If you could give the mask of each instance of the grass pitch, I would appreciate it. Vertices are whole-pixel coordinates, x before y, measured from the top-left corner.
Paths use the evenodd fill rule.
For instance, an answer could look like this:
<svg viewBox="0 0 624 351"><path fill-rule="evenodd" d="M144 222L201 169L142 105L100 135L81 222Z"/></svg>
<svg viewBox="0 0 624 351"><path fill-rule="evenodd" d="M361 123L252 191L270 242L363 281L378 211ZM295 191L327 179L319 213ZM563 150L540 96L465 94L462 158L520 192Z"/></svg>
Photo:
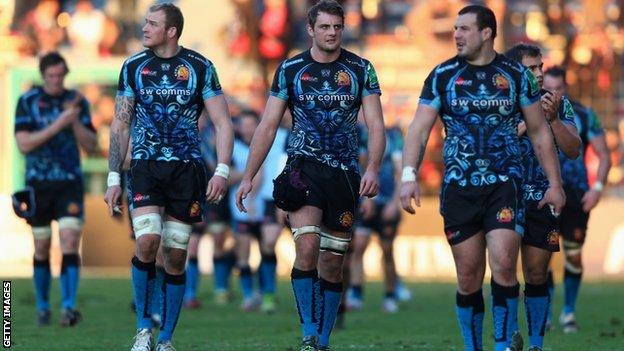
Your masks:
<svg viewBox="0 0 624 351"><path fill-rule="evenodd" d="M134 316L130 311L131 286L129 279L112 279L84 278L80 283L78 306L84 317L83 321L75 327L63 328L59 326L59 310L53 307L52 326L38 328L35 323L34 293L31 280L24 279L12 280L12 350L130 350L135 326ZM399 313L390 315L381 313L382 286L379 282L366 285L364 310L346 314L346 329L334 331L331 347L336 350L463 350L454 311L455 289L454 284L436 283L410 283L415 299L402 305ZM204 277L201 283L199 296L203 303L202 309L183 311L174 336L174 344L178 350L264 350L297 351L300 338L300 331L289 281L281 281L279 285L279 309L274 315L265 315L259 312L243 313L238 308L240 300L236 300L227 306L217 306L212 303L210 277ZM580 330L578 334L564 335L559 327L547 334L545 350L624 350L624 282L585 283L581 289L577 314ZM488 294L486 297L486 312L484 334L485 348L491 350L493 346ZM52 284L51 306L59 306L58 278ZM562 304L562 285L558 284L554 310L557 316ZM521 328L526 342L527 336L523 305L520 301L519 317Z"/></svg>

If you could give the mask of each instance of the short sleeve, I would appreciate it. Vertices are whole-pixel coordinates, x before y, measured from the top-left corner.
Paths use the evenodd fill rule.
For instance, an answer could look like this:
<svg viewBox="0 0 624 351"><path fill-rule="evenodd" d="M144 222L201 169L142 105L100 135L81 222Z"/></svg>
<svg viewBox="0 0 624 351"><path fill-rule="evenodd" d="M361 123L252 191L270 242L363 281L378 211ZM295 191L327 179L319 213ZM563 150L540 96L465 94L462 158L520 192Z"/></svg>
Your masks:
<svg viewBox="0 0 624 351"><path fill-rule="evenodd" d="M601 125L600 121L595 113L591 108L587 108L588 124L588 139L590 140L598 136L602 136L604 133L604 131Z"/></svg>
<svg viewBox="0 0 624 351"><path fill-rule="evenodd" d="M23 96L19 98L16 108L15 117L15 125L14 130L15 132L22 131L30 131L35 130L35 125L34 120L31 114L30 108L28 105L27 99Z"/></svg>
<svg viewBox="0 0 624 351"><path fill-rule="evenodd" d="M135 97L135 93L131 86L130 82L130 78L128 70L128 63L125 61L120 72L117 91L117 96L131 97Z"/></svg>
<svg viewBox="0 0 624 351"><path fill-rule="evenodd" d="M204 81L204 85L202 89L202 95L203 101L219 95L223 94L219 79L214 65L210 61L206 60L205 74Z"/></svg>
<svg viewBox="0 0 624 351"><path fill-rule="evenodd" d="M95 129L92 123L90 110L90 106L87 100L83 97L80 102L81 110L80 117L79 117L82 124L90 130L95 132Z"/></svg>
<svg viewBox="0 0 624 351"><path fill-rule="evenodd" d="M366 70L365 75L364 87L362 91L362 97L367 96L373 94L381 95L381 91L377 75L375 70L373 66L370 62L367 62Z"/></svg>
<svg viewBox="0 0 624 351"><path fill-rule="evenodd" d="M520 103L521 107L525 107L530 105L534 103L540 99L540 89L537 80L530 70L524 69L522 73L520 85Z"/></svg>
<svg viewBox="0 0 624 351"><path fill-rule="evenodd" d="M435 68L429 75L426 79L423 86L419 100L419 104L426 105L431 107L438 111L440 110L441 104L440 94L437 88L437 73Z"/></svg>
<svg viewBox="0 0 624 351"><path fill-rule="evenodd" d="M576 126L575 119L575 113L571 104L567 97L563 96L561 101L561 105L558 114L559 112L559 117L562 122L566 124L574 126L578 131L578 126Z"/></svg>
<svg viewBox="0 0 624 351"><path fill-rule="evenodd" d="M271 87L270 95L286 101L288 100L289 96L288 91L288 87L286 79L286 74L284 66L284 62L282 62L276 71L273 80Z"/></svg>

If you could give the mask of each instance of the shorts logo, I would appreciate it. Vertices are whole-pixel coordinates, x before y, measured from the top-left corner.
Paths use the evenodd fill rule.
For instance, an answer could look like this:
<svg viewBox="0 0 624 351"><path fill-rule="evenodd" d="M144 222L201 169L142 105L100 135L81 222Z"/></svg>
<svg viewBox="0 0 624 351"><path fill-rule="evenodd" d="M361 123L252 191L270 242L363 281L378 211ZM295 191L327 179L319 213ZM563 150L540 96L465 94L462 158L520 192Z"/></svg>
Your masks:
<svg viewBox="0 0 624 351"><path fill-rule="evenodd" d="M349 75L347 72L343 71L340 71L336 73L335 78L335 82L336 82L338 86L347 86L351 84L351 80Z"/></svg>
<svg viewBox="0 0 624 351"><path fill-rule="evenodd" d="M493 77L493 83L497 89L501 90L508 89L509 89L509 83L507 79L503 76L499 74L495 74Z"/></svg>
<svg viewBox="0 0 624 351"><path fill-rule="evenodd" d="M133 197L133 202L147 201L150 199L150 195L144 195L140 193L136 193Z"/></svg>
<svg viewBox="0 0 624 351"><path fill-rule="evenodd" d="M551 230L547 235L547 241L548 245L553 246L558 246L559 244L559 232L556 230Z"/></svg>
<svg viewBox="0 0 624 351"><path fill-rule="evenodd" d="M354 217L352 212L348 211L346 211L341 214L339 218L339 221L342 226L346 228L350 228L353 224Z"/></svg>
<svg viewBox="0 0 624 351"><path fill-rule="evenodd" d="M456 231L446 230L445 233L447 240L451 240L459 236L460 235L460 231L458 230Z"/></svg>
<svg viewBox="0 0 624 351"><path fill-rule="evenodd" d="M184 65L180 65L176 67L175 72L175 78L178 80L188 80L189 78L190 73L188 68Z"/></svg>
<svg viewBox="0 0 624 351"><path fill-rule="evenodd" d="M317 82L318 80L318 78L313 76L306 72L302 74L300 78L302 81Z"/></svg>
<svg viewBox="0 0 624 351"><path fill-rule="evenodd" d="M456 79L455 84L461 86L472 86L473 82L472 80L466 80L461 76Z"/></svg>
<svg viewBox="0 0 624 351"><path fill-rule="evenodd" d="M198 201L196 201L192 203L190 207L189 214L190 217L195 217L199 215L200 211L200 205Z"/></svg>
<svg viewBox="0 0 624 351"><path fill-rule="evenodd" d="M514 218L514 213L512 209L508 207L502 207L497 214L497 221L500 223L507 223L511 222Z"/></svg>
<svg viewBox="0 0 624 351"><path fill-rule="evenodd" d="M79 205L74 202L72 202L68 205L67 210L68 214L72 215L76 215L78 214L80 210Z"/></svg>

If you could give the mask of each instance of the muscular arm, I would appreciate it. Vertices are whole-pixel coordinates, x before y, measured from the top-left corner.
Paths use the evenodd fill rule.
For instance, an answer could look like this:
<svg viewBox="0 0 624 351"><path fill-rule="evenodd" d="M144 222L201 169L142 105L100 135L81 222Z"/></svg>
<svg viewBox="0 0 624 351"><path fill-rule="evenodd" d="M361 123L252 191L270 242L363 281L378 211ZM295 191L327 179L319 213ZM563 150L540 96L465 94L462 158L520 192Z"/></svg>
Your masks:
<svg viewBox="0 0 624 351"><path fill-rule="evenodd" d="M427 105L419 105L415 115L409 127L407 135L405 139L405 146L403 152L403 167L414 167L417 175L423 160L427 143L430 133L438 114L437 110Z"/></svg>
<svg viewBox="0 0 624 351"><path fill-rule="evenodd" d="M581 141L577 130L574 126L564 123L559 119L554 119L550 124L555 140L559 148L568 158L573 159L577 158L579 156L580 152Z"/></svg>
<svg viewBox="0 0 624 351"><path fill-rule="evenodd" d="M205 108L215 127L216 143L216 147L218 163L230 164L233 146L233 128L227 104L224 95L218 95L204 101Z"/></svg>
<svg viewBox="0 0 624 351"><path fill-rule="evenodd" d="M96 133L92 130L79 121L77 121L72 124L72 130L77 141L79 145L85 149L89 154L95 151L97 143Z"/></svg>
<svg viewBox="0 0 624 351"><path fill-rule="evenodd" d="M368 159L366 171L371 171L376 173L379 171L380 165L384 152L386 142L385 137L385 133L382 110L379 95L375 94L365 96L362 100L362 106L363 116L367 126L369 135L367 148L368 150Z"/></svg>
<svg viewBox="0 0 624 351"><path fill-rule="evenodd" d="M527 132L529 136L536 155L547 176L551 187L561 187L562 183L560 174L559 163L555 150L553 138L548 128L547 123L543 115L539 102L534 103L522 108L527 128Z"/></svg>
<svg viewBox="0 0 624 351"><path fill-rule="evenodd" d="M130 126L135 116L134 106L135 100L133 97L117 96L115 100L115 116L111 125L110 130L109 165L109 170L115 172L122 172L122 165L126 156L130 134Z"/></svg>
<svg viewBox="0 0 624 351"><path fill-rule="evenodd" d="M590 142L599 160L599 165L597 171L597 177L596 179L604 184L606 184L608 173L611 167L611 161L608 148L606 142L604 134L595 137L590 140Z"/></svg>

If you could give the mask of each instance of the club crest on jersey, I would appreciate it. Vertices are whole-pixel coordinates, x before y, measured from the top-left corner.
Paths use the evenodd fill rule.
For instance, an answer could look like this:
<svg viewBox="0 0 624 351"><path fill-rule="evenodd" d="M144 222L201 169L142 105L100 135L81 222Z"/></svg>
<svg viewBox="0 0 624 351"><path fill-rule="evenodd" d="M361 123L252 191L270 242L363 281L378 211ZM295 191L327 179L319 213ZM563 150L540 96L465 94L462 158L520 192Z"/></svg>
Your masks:
<svg viewBox="0 0 624 351"><path fill-rule="evenodd" d="M321 71L322 77L326 77L324 78L330 77L331 73L331 70L329 69L322 69Z"/></svg>
<svg viewBox="0 0 624 351"><path fill-rule="evenodd" d="M76 215L79 213L80 209L77 203L73 202L70 202L67 208L67 213L71 215Z"/></svg>
<svg viewBox="0 0 624 351"><path fill-rule="evenodd" d="M553 246L558 246L559 244L559 232L556 230L551 230L547 235L547 241L548 245Z"/></svg>
<svg viewBox="0 0 624 351"><path fill-rule="evenodd" d="M347 72L343 71L338 71L335 76L334 79L338 86L347 86L351 84L351 80L349 75Z"/></svg>
<svg viewBox="0 0 624 351"><path fill-rule="evenodd" d="M339 220L340 224L345 228L350 228L353 224L354 216L353 218L353 213L349 212L351 211L347 211L345 212L344 212L340 215Z"/></svg>
<svg viewBox="0 0 624 351"><path fill-rule="evenodd" d="M499 74L495 74L493 77L493 83L497 89L501 90L508 89L509 89L509 83L507 79L503 76Z"/></svg>
<svg viewBox="0 0 624 351"><path fill-rule="evenodd" d="M301 75L300 79L303 81L316 82L318 81L318 77L315 77L311 75L307 72L305 72Z"/></svg>
<svg viewBox="0 0 624 351"><path fill-rule="evenodd" d="M472 86L473 82L472 80L467 80L460 76L456 79L455 84L461 86Z"/></svg>
<svg viewBox="0 0 624 351"><path fill-rule="evenodd" d="M190 72L188 68L184 65L183 64L176 67L174 75L177 80L188 80L189 78Z"/></svg>
<svg viewBox="0 0 624 351"><path fill-rule="evenodd" d="M500 223L507 223L511 222L514 218L514 213L512 209L508 207L503 207L498 211L497 216L497 221Z"/></svg>
<svg viewBox="0 0 624 351"><path fill-rule="evenodd" d="M156 71L151 71L148 67L144 67L141 71L141 75L154 76L158 75Z"/></svg>
<svg viewBox="0 0 624 351"><path fill-rule="evenodd" d="M192 203L190 207L189 214L190 217L195 217L199 215L200 213L200 205L198 201L196 201Z"/></svg>

